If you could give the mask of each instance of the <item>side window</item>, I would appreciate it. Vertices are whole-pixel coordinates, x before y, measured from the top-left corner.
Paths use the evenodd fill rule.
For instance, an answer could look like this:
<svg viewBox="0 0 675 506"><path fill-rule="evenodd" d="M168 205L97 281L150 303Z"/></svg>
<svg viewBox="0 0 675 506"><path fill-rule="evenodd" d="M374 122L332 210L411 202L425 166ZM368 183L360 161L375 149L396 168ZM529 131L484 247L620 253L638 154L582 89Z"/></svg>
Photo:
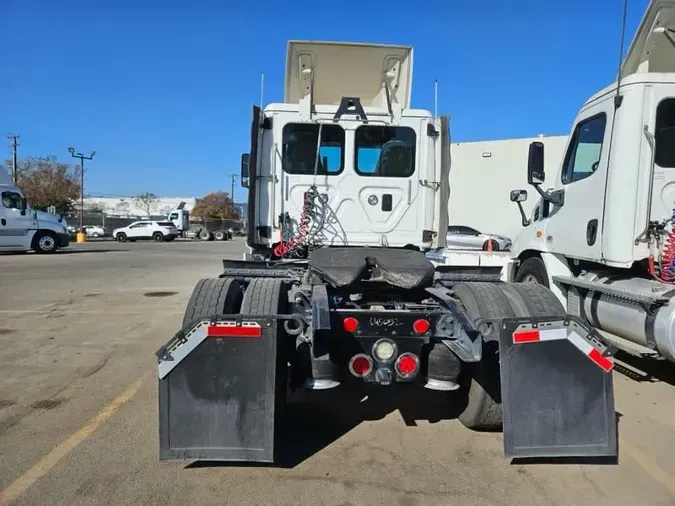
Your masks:
<svg viewBox="0 0 675 506"><path fill-rule="evenodd" d="M19 193L15 192L6 191L2 193L1 197L2 201L2 205L6 208L13 209L22 209L22 203L23 199Z"/></svg>
<svg viewBox="0 0 675 506"><path fill-rule="evenodd" d="M592 175L597 169L600 161L607 117L605 113L601 113L578 123L575 129L564 160L564 169L562 175L562 180L563 184L569 184L586 178Z"/></svg>
<svg viewBox="0 0 675 506"><path fill-rule="evenodd" d="M675 98L669 98L662 101L657 108L655 135L655 164L663 168L675 168Z"/></svg>
<svg viewBox="0 0 675 506"><path fill-rule="evenodd" d="M170 220L178 219L178 213L171 213L169 217L169 221Z"/></svg>
<svg viewBox="0 0 675 506"><path fill-rule="evenodd" d="M355 171L362 176L385 177L411 177L415 171L416 135L413 129L406 127L372 126L360 126L355 133Z"/></svg>
<svg viewBox="0 0 675 506"><path fill-rule="evenodd" d="M284 171L290 174L307 175L313 175L315 171L319 175L335 175L341 173L344 167L345 132L339 125L332 125L322 124L321 129L321 144L319 148L318 164L316 159L319 125L312 123L290 123L283 126L283 139L282 158Z"/></svg>

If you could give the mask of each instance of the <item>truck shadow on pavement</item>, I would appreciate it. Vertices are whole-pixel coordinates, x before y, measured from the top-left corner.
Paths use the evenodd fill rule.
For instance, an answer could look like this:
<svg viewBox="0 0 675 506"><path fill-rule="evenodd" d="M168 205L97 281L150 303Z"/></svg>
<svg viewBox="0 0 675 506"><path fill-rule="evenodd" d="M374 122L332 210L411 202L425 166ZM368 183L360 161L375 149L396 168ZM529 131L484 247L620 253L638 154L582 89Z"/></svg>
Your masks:
<svg viewBox="0 0 675 506"><path fill-rule="evenodd" d="M452 401L453 393L440 393L417 389L413 390L394 388L383 393L378 391L376 396L363 392L323 392L324 400L311 402L301 398L287 404L283 416L278 421L275 433L275 464L245 462L241 463L225 462L199 461L188 464L185 469L212 467L267 467L292 469L330 445L365 421L381 420L390 414L398 411L405 425L416 428L418 421L435 423L456 418L459 414L458 403Z"/></svg>
<svg viewBox="0 0 675 506"><path fill-rule="evenodd" d="M641 358L625 353L619 352L615 358L622 363L615 362L615 370L625 376L637 382L655 383L662 382L675 387L675 370L671 361L651 358Z"/></svg>

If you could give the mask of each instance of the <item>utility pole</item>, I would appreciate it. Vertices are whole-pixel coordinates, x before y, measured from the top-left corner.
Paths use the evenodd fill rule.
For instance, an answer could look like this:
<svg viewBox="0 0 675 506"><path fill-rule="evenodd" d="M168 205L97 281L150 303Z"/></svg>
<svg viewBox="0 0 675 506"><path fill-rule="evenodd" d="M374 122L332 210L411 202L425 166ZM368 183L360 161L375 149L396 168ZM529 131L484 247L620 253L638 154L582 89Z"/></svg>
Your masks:
<svg viewBox="0 0 675 506"><path fill-rule="evenodd" d="M18 140L20 136L17 134L9 134L7 138L11 140L12 152L13 153L12 160L12 176L14 184L18 184L18 163L17 154Z"/></svg>
<svg viewBox="0 0 675 506"><path fill-rule="evenodd" d="M77 242L80 243L85 241L85 236L83 232L83 218L84 196L84 160L92 160L96 152L92 151L90 155L86 156L79 152L76 152L73 147L69 147L68 150L73 158L80 158L81 184L80 200L79 221L79 231L77 235Z"/></svg>
<svg viewBox="0 0 675 506"><path fill-rule="evenodd" d="M230 174L231 182L231 196L232 206L233 216L236 210L235 207L234 193L235 187L235 178L239 176L238 175L233 173L234 174Z"/></svg>

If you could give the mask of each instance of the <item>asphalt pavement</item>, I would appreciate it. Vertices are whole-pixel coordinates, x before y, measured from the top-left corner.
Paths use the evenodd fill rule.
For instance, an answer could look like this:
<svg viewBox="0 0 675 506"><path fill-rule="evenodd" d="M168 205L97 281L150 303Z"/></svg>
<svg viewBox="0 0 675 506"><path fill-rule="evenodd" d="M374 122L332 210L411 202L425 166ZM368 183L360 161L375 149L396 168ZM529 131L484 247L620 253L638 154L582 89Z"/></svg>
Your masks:
<svg viewBox="0 0 675 506"><path fill-rule="evenodd" d="M279 466L218 465L213 463L158 463L156 351L178 328L190 293L198 279L219 274L221 258L240 258L244 244L238 239L227 242L118 243L104 242L76 245L55 255L15 254L0 255L0 478L1 502L24 505L155 504L367 506L500 505L675 505L675 366L634 360L620 364L614 376L621 453L618 465L583 462L539 462L523 464L503 458L501 434L470 432L455 420L411 421L405 412L366 406L350 409L338 404L307 409L299 406L285 437L288 454Z"/></svg>

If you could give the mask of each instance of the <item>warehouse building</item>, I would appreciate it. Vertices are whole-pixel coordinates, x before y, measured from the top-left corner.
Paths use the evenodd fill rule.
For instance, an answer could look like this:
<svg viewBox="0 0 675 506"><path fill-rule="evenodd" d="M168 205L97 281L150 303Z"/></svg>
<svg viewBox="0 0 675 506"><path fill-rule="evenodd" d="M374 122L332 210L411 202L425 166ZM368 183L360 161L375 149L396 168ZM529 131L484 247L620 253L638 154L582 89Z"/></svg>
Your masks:
<svg viewBox="0 0 675 506"><path fill-rule="evenodd" d="M520 214L516 204L509 201L509 192L514 189L526 189L528 193L528 200L522 204L528 217L539 199L535 189L527 185L527 171L528 149L531 142L536 141L542 142L545 147L545 168L547 179L543 189L552 186L567 143L568 136L542 136L537 137L487 141L452 143L451 148L451 161L450 180L451 194L449 202L449 221L451 225L462 225L472 227L483 233L504 235L513 239L522 228Z"/></svg>

